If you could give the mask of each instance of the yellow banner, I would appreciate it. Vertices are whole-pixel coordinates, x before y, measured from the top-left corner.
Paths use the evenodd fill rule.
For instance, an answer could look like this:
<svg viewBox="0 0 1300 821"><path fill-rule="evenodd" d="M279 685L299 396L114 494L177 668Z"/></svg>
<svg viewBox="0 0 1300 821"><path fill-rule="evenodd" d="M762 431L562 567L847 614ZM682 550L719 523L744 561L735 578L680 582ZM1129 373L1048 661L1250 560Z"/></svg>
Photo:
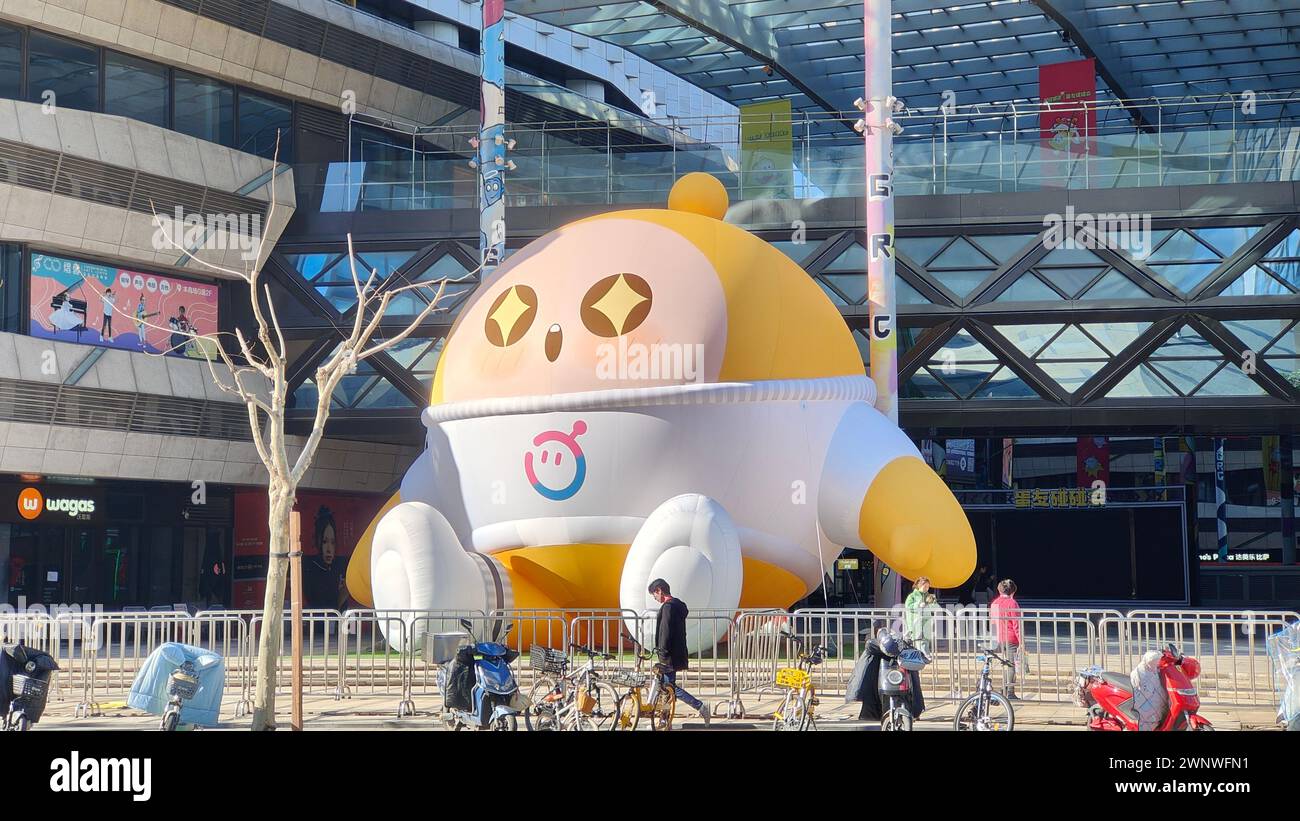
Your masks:
<svg viewBox="0 0 1300 821"><path fill-rule="evenodd" d="M740 153L740 192L743 199L789 199L793 197L793 133L791 104L789 100L778 100L741 106Z"/></svg>

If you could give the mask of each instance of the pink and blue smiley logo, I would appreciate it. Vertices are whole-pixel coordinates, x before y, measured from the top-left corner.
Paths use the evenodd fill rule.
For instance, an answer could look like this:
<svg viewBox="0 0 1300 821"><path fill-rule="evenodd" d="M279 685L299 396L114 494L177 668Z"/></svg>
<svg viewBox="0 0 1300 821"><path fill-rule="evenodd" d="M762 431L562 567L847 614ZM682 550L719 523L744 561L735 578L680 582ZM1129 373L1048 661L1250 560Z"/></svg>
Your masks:
<svg viewBox="0 0 1300 821"><path fill-rule="evenodd" d="M533 440L534 450L526 452L524 456L524 467L527 478L537 492L545 498L555 501L567 500L579 491L586 478L586 458L576 438L588 432L585 421L574 421L572 429L569 433L557 430L546 431L537 435ZM538 476L538 462L547 482ZM571 471L572 475L567 484L561 484Z"/></svg>

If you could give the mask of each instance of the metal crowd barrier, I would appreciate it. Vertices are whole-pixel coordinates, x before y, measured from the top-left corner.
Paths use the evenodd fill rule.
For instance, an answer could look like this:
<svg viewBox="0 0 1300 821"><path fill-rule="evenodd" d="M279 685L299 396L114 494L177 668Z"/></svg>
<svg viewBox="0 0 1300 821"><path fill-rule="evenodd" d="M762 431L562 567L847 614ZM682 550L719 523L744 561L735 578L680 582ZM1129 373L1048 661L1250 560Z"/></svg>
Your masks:
<svg viewBox="0 0 1300 821"><path fill-rule="evenodd" d="M1275 701L1266 647L1266 638L1300 616L1296 611L1215 611L1181 610L1177 611L1137 610L1106 624L1106 629L1115 631L1118 637L1117 670L1130 671L1145 652L1173 644L1181 653L1197 658L1202 673L1196 683L1200 700L1206 704L1244 706L1270 704Z"/></svg>
<svg viewBox="0 0 1300 821"><path fill-rule="evenodd" d="M653 636L656 616L621 609L441 611L312 610L304 612L304 692L347 700L353 696L396 696L398 717L414 714L416 697L436 696L436 667L425 660L423 645L426 634L463 631L460 619L469 619L477 638L502 640L522 655L514 667L526 694L538 678L528 663L528 648L538 644L567 652L576 668L587 661L570 650L571 642L613 654L597 668L604 671L633 668L637 650ZM1014 685L1021 698L1046 702L1067 702L1077 670L1095 664L1120 672L1129 672L1145 652L1171 643L1201 662L1200 696L1207 705L1250 706L1273 704L1275 696L1266 647L1266 637L1300 617L1295 611L1234 612L1182 610L1071 610L1023 609L1017 618L1025 666ZM52 654L61 667L53 693L57 699L76 696L76 716L100 714L106 704L124 699L143 662L163 642L176 641L206 648L226 658L228 698L237 718L251 710L262 618L260 611L216 611L198 613L12 614L0 614L0 643L24 642ZM902 628L906 617L903 609L837 609L693 611L686 626L694 649L679 684L704 699L722 699L726 715L743 716L746 704L777 700L776 671L796 663L798 647L783 631L829 648L827 661L813 672L818 692L827 697L843 696L857 660L881 627ZM925 636L934 660L921 674L927 699L955 700L975 691L980 668L974 658L999 632L986 607L940 608L933 610ZM276 676L276 694L289 693L292 672L286 612ZM996 686L1009 684L1001 667L996 667Z"/></svg>

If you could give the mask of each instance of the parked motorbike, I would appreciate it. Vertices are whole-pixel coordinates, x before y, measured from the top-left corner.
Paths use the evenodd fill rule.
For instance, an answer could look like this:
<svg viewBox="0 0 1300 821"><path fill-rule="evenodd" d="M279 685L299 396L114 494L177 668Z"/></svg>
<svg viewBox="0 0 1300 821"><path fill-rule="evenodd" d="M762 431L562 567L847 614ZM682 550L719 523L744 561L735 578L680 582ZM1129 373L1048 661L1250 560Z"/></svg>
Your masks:
<svg viewBox="0 0 1300 821"><path fill-rule="evenodd" d="M186 702L194 698L199 689L200 685L193 663L187 660L170 674L167 688L168 702L160 723L159 730L169 732L177 730L182 708Z"/></svg>
<svg viewBox="0 0 1300 821"><path fill-rule="evenodd" d="M53 658L46 653L27 647L21 642L17 645L5 647L3 651L5 658L0 660L1 667L0 684L6 688L0 708L3 713L3 730L23 732L39 721L45 708L52 676L59 668Z"/></svg>
<svg viewBox="0 0 1300 821"><path fill-rule="evenodd" d="M437 682L443 697L443 721L453 730L471 729L476 730L513 731L518 730L518 717L523 714L527 726L528 720L527 699L520 691L510 664L520 656L518 652L496 642L480 642L474 635L471 622L464 618L460 622L473 642L457 649L450 665L439 665Z"/></svg>
<svg viewBox="0 0 1300 821"><path fill-rule="evenodd" d="M1139 719L1134 704L1134 688L1129 674L1105 671L1094 665L1079 672L1076 679L1074 703L1088 710L1090 731L1136 731L1139 727ZM1211 723L1199 714L1199 699L1193 680L1199 676L1201 666L1194 658L1182 655L1171 643L1162 651L1156 667L1167 692L1168 710L1157 731L1213 731Z"/></svg>
<svg viewBox="0 0 1300 821"><path fill-rule="evenodd" d="M924 700L921 690L919 672L930 663L930 657L913 643L909 636L882 629L874 640L867 643L864 655L866 663L859 679L856 670L854 679L860 682L856 699L863 703L858 717L863 720L880 720L882 731L910 731L924 709Z"/></svg>

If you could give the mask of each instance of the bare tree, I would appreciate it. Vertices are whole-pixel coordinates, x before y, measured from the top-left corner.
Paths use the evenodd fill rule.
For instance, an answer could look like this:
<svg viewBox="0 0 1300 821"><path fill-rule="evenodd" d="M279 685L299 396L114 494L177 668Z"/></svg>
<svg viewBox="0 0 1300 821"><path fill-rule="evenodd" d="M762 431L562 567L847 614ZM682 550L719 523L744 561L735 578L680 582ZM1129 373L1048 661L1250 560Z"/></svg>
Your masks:
<svg viewBox="0 0 1300 821"><path fill-rule="evenodd" d="M247 283L256 335L253 341L239 327L232 333L199 334L191 329L179 330L189 341L206 340L203 348L212 380L222 391L235 395L245 404L253 443L268 475L268 571L256 671L252 730L274 729L276 672L282 634L285 588L289 565L291 523L296 491L315 455L330 414L332 394L345 376L355 372L357 363L403 341L439 308L447 278L400 283L381 282L376 269L359 276L350 233L347 237L348 263L357 300L350 327L337 327L342 342L317 368L314 376L317 395L313 429L294 458L287 440L285 419L288 403L287 348L269 286L261 281L261 264L265 257L266 231L259 232L253 262L243 271L206 262L169 236L168 245L182 251L188 259L215 272ZM428 304L396 333L375 339L393 298L412 290L425 291ZM279 147L277 142L266 223L270 223L276 207L275 186ZM230 352L221 337L232 340Z"/></svg>

